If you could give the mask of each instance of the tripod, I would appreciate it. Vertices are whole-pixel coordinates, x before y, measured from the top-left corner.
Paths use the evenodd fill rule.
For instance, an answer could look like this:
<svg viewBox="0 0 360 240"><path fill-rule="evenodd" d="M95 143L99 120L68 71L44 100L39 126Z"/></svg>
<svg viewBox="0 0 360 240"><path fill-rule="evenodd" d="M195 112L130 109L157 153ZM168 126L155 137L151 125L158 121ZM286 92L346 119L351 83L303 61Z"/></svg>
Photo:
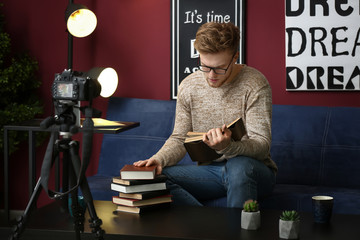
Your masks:
<svg viewBox="0 0 360 240"><path fill-rule="evenodd" d="M39 178L25 210L23 214L18 220L12 234L9 238L11 240L19 239L26 227L27 222L30 217L32 211L36 208L36 203L43 188L51 199L64 199L64 197L71 197L71 208L74 220L74 228L77 240L81 238L80 233L84 232L84 216L85 210L80 205L78 201L78 188L80 187L82 193L90 216L89 222L96 239L102 240L105 232L101 227L102 221L97 215L95 209L92 196L85 174L91 155L93 131L94 124L92 120L93 110L90 106L85 108L85 119L83 123L83 148L82 155L83 159L82 163L78 153L79 149L79 141L72 141L72 135L78 132L78 127L75 125L76 121L72 106L66 103L57 105L57 110L61 113L53 117L48 117L39 125L43 128L47 128L52 127L51 135L44 158L41 170L41 174ZM51 168L56 159L58 160L60 153L62 153L63 159L63 192L56 192L48 189L48 182ZM61 138L57 139L58 133L59 132Z"/></svg>

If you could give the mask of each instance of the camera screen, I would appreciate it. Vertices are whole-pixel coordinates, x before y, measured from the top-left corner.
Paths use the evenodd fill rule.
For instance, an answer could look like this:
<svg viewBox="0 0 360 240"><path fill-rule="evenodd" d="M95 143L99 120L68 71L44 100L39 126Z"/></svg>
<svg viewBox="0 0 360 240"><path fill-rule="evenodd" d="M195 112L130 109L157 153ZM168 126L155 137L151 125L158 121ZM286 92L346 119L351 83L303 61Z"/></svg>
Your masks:
<svg viewBox="0 0 360 240"><path fill-rule="evenodd" d="M57 86L57 97L66 98L72 98L73 96L73 84L71 83L58 83Z"/></svg>

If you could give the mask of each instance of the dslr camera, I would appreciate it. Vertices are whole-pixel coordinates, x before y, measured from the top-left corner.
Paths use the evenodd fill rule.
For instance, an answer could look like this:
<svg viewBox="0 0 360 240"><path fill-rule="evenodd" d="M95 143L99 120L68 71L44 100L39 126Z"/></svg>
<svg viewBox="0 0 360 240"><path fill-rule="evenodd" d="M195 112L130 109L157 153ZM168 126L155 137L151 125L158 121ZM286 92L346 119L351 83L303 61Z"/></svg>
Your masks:
<svg viewBox="0 0 360 240"><path fill-rule="evenodd" d="M89 101L98 96L99 96L101 90L101 86L99 82L90 78L90 77L86 76L81 72L74 71L70 70L64 70L61 74L57 73L54 80L52 87L52 96L54 100L58 100L81 101Z"/></svg>

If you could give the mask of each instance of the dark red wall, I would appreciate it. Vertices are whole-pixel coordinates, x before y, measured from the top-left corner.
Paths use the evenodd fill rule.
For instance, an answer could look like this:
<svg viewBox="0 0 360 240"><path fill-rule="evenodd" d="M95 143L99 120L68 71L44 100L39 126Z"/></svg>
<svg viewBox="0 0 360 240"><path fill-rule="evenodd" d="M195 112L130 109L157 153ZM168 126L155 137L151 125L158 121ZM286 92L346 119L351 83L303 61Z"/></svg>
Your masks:
<svg viewBox="0 0 360 240"><path fill-rule="evenodd" d="M84 4L94 11L98 18L98 26L91 36L81 39L74 39L74 70L86 71L96 66L110 66L116 69L119 76L119 86L114 96L160 99L170 99L170 0L109 0L105 1L85 0L77 0L76 3ZM353 106L360 107L360 92L285 92L285 30L284 1L254 0L248 0L246 14L246 63L262 71L268 79L273 91L273 104L282 104L334 106ZM67 67L67 33L63 14L69 1L47 1L35 0L29 1L13 0L5 2L3 9L6 20L6 30L11 34L14 50L28 50L32 56L38 60L40 69L39 74L42 84L39 93L44 102L46 112L43 116L48 116L52 114L50 89L56 73L62 72ZM24 187L28 183L20 180L27 177L27 154L17 154L12 159L12 165L23 164L24 167L15 171L13 166L10 173L13 186L11 197L20 200L12 201L11 208L24 208L27 199L19 197L24 195L19 189ZM102 135L97 135L94 141L92 161L87 173L91 175L95 173L101 145ZM106 112L107 100L99 98L94 101L94 107ZM44 147L38 150L38 163L41 164Z"/></svg>

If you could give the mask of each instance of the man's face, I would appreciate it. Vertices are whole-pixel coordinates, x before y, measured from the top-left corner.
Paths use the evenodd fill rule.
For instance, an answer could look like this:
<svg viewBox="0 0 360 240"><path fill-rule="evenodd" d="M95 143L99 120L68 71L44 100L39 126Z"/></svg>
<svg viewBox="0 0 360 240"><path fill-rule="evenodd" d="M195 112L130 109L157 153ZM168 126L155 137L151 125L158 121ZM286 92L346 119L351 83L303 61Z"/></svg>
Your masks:
<svg viewBox="0 0 360 240"><path fill-rule="evenodd" d="M205 78L208 83L211 87L217 88L221 86L225 83L231 81L230 77L236 60L236 56L232 52L228 51L225 51L217 53L200 53L200 65L204 67L202 68L210 72L203 72ZM223 73L226 68L225 74L218 74ZM219 69L219 71L216 70ZM215 72L214 70L215 67Z"/></svg>

